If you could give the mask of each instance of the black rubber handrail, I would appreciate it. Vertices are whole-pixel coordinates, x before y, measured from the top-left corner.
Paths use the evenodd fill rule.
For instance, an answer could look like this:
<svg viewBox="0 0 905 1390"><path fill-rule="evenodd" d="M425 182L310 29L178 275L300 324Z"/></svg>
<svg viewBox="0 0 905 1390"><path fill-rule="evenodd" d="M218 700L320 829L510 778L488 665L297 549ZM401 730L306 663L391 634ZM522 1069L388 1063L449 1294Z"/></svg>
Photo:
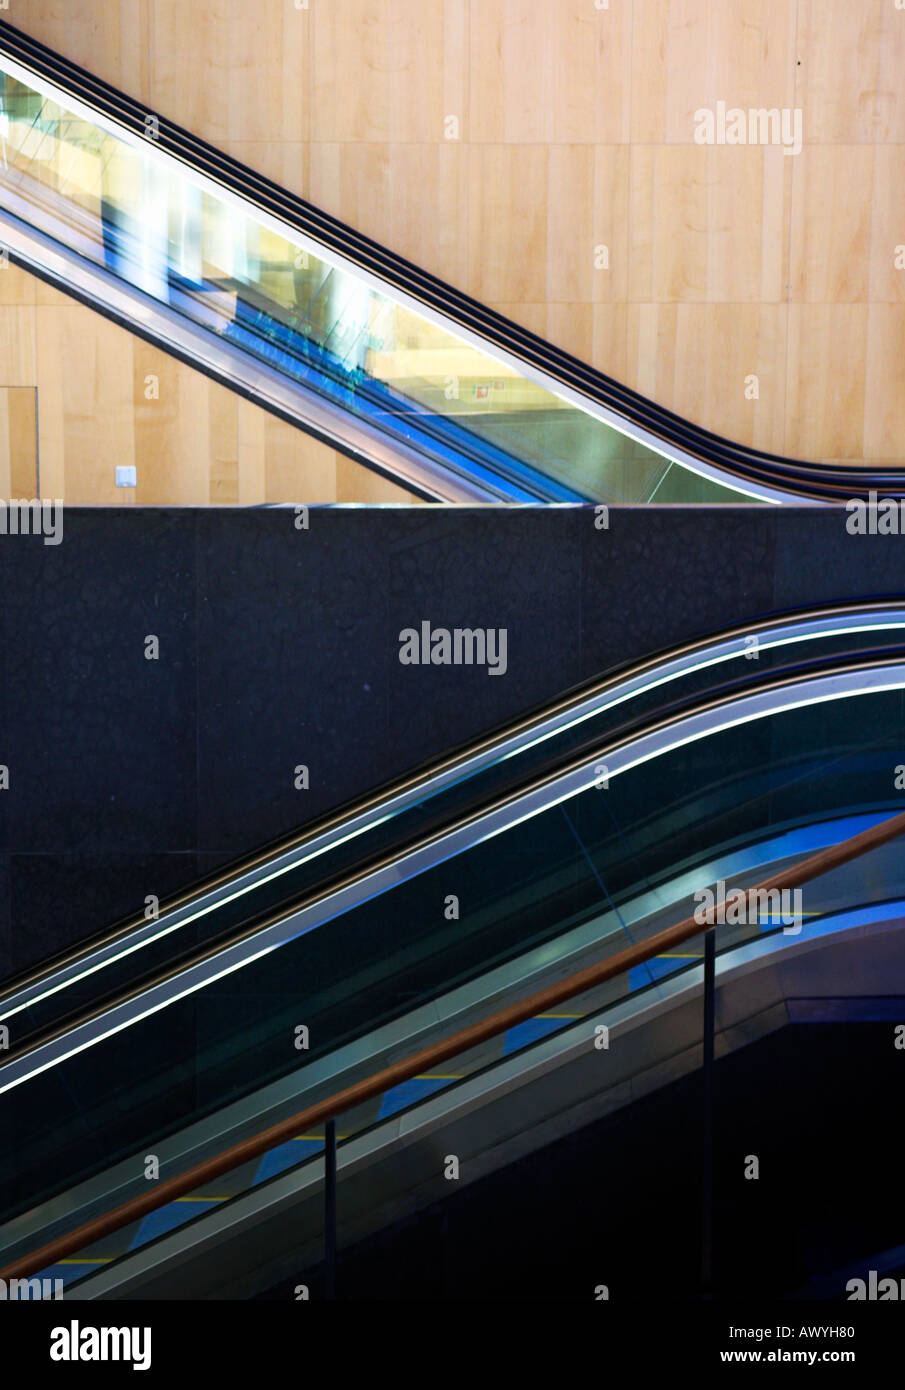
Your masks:
<svg viewBox="0 0 905 1390"><path fill-rule="evenodd" d="M866 497L871 490L882 490L888 496L905 497L905 469L882 470L868 464L848 468L804 461L741 446L666 409L484 305L216 149L5 22L0 22L0 49L145 139L149 115L156 118L155 143L169 154L205 174L402 291L546 373L558 383L576 389L591 400L705 462L747 482L766 484L791 495L832 502Z"/></svg>
<svg viewBox="0 0 905 1390"><path fill-rule="evenodd" d="M254 1159L320 1123L328 1121L500 1035L516 1025L546 1012L708 931L693 915L528 996L504 1007L404 1059L383 1068L213 1156L7 1264L0 1272L0 1280L30 1277ZM898 814L778 872L747 891L760 894L796 888L900 837L905 831L905 813ZM715 920L719 919L720 903L715 910Z"/></svg>
<svg viewBox="0 0 905 1390"><path fill-rule="evenodd" d="M452 747L440 756L423 761L400 778L393 779L311 821L298 832L272 840L224 866L214 874L194 882L160 904L160 917L230 881L238 882L254 868L315 839L329 829L363 813L423 782L428 782L449 769L531 729L541 727L555 717L596 697L603 698L608 690L685 655L711 648L714 644L738 641L776 626L851 615L864 610L897 612L902 610L902 599L878 598L786 610L740 624L676 646L661 649L638 661L626 662L571 688L558 697L494 728L477 738ZM140 915L120 920L39 963L4 979L0 985L0 1002L33 982L50 979L57 971L118 940L125 941L136 928L146 925L146 919Z"/></svg>
<svg viewBox="0 0 905 1390"><path fill-rule="evenodd" d="M135 980L43 1027L23 1040L21 1046L10 1048L0 1056L0 1071L70 1031L181 976L184 972L256 936L273 924L397 860L399 856L429 844L437 835L466 827L475 817L519 800L547 783L582 766L588 760L589 748L572 749L553 764L532 774L520 784L508 787L478 806L454 813L443 825L418 834L327 879L257 917L251 917L198 948L183 953L165 965L135 976ZM785 688L828 673L839 674L866 666L872 669L901 663L901 653L891 654L888 650L805 660L761 678L758 673L703 695L698 695L613 730L604 743L592 739L593 755L605 758L633 739L658 732L694 713L703 713L732 703L742 689L760 692Z"/></svg>

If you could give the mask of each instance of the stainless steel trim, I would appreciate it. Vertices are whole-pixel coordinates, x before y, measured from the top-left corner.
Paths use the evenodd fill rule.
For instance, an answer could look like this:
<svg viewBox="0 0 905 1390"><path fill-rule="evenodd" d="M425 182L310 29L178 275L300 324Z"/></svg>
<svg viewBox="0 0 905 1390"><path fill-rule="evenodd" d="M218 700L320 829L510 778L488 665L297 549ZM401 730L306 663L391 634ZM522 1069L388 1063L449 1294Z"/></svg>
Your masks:
<svg viewBox="0 0 905 1390"><path fill-rule="evenodd" d="M42 975L0 997L0 1021L8 1021L24 1009L199 918L227 902L364 832L417 802L592 717L623 704L641 692L653 690L690 673L746 656L745 637L755 632L762 650L854 632L905 630L905 608L877 605L855 612L831 612L792 620L784 619L742 629L714 642L696 644L661 662L647 662L629 677L618 677L583 699L567 703L550 716L529 722L514 732L422 779L280 853L261 861L238 878L228 879L163 913L157 921L137 926L125 938L121 936L81 954L47 975Z"/></svg>
<svg viewBox="0 0 905 1390"><path fill-rule="evenodd" d="M0 996L0 1022L4 1022L42 999L167 935L237 897L352 838L419 801L477 773L606 710L622 705L641 692L651 691L689 674L748 654L745 638L754 631L763 650L855 632L905 630L905 607L875 605L856 612L830 612L743 628L715 641L693 645L661 662L646 662L629 677L616 677L583 699L567 703L550 716L544 716L454 762L437 774L418 779L402 790L260 862L242 874L182 902L156 919L76 956L62 966Z"/></svg>
<svg viewBox="0 0 905 1390"><path fill-rule="evenodd" d="M345 1195L343 1240L354 1241L389 1217L413 1211L443 1195L426 1177L436 1178L439 1134L443 1133L443 1152L457 1152L471 1180L551 1141L551 1137L625 1105L700 1066L699 999L703 969L696 965L670 981L659 997L630 997L536 1043L528 1055L515 1054L345 1141L337 1155ZM309 1162L250 1189L190 1225L182 1225L87 1276L65 1296L74 1301L129 1297L248 1297L267 1265L269 1282L307 1268L322 1239L322 1162ZM851 985L851 953L865 941L874 949L860 952L863 993L875 990L889 977L890 961L896 961L901 978L902 900L862 912L855 907L808 928L793 942L773 934L721 954L715 963L720 987L718 1024L723 1054L787 1022L786 1001L807 987L815 998L833 994L844 978ZM608 1064L604 1078L588 1040L598 1022L606 1022L619 1064ZM270 1221L286 1232L288 1219L292 1237L288 1255L267 1229ZM807 959L818 950L825 963L815 987ZM366 1185L356 1201L356 1178ZM203 1288L193 1282L203 1267Z"/></svg>
<svg viewBox="0 0 905 1390"><path fill-rule="evenodd" d="M68 253L43 232L20 218L33 212L29 203L5 188L7 207L0 211L0 237L13 255L50 278L65 292L77 292L98 307L136 325L167 348L194 361L223 382L290 417L298 427L330 436L358 457L393 475L399 484L427 492L438 501L457 504L498 503L505 499L504 493L434 462L400 442L389 446L384 436L370 424L252 357L217 334L203 328L90 260ZM19 207L19 218L10 211L9 203Z"/></svg>
<svg viewBox="0 0 905 1390"><path fill-rule="evenodd" d="M721 852L692 872L679 868L675 877L598 916L565 929L553 942L545 942L391 1021L206 1116L154 1144L163 1176L190 1168L201 1160L297 1111L317 1097L349 1084L366 1070L373 1071L398 1056L428 1045L435 1037L464 1026L523 991L538 989L552 978L581 969L607 938L628 932L637 940L674 922L695 889L720 878L730 887L755 875L759 878L822 848L830 847L854 832L848 816L805 829L786 830L740 848ZM144 1165L132 1154L101 1173L15 1217L0 1229L0 1251L9 1262L18 1248L44 1243L63 1231L76 1209L85 1221L134 1195L137 1174ZM672 976L651 982L654 994L671 988ZM876 822L882 815L857 816L858 830Z"/></svg>
<svg viewBox="0 0 905 1390"><path fill-rule="evenodd" d="M179 971L133 997L119 1003L0 1067L0 1094L239 969L288 942L470 848L484 842L594 786L602 750L529 791L481 813L295 911L261 928L257 933ZM654 758L727 729L791 709L905 687L905 662L891 662L873 667L857 668L786 683L726 701L674 720L606 751L608 774L611 779Z"/></svg>
<svg viewBox="0 0 905 1390"><path fill-rule="evenodd" d="M244 199L217 180L194 169L174 155L128 130L8 55L0 53L0 66L63 107L104 129L150 159L180 166L188 180L246 214L253 208L256 219L290 241L308 248L320 259L363 281L372 289L404 306L487 356L502 363L555 396L637 442L663 458L741 495L762 503L816 506L828 504L768 485L749 481L700 459L566 385L514 354L506 351L372 273L354 264L260 207L251 199Z"/></svg>

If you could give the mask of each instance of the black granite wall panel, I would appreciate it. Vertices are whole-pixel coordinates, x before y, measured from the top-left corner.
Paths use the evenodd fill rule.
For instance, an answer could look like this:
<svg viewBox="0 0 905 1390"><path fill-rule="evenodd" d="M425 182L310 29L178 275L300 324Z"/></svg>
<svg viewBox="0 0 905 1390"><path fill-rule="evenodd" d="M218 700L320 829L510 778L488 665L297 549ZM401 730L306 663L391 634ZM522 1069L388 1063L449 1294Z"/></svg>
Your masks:
<svg viewBox="0 0 905 1390"><path fill-rule="evenodd" d="M592 509L313 509L307 530L297 528L294 510L67 510L62 544L48 547L37 537L0 536L0 762L9 767L9 788L0 792L0 974L9 975L138 909L152 891L162 898L221 864L616 665L744 620L787 608L844 599L905 594L905 537L851 537L842 511L826 509L663 509L612 510L608 530L597 530ZM400 631L428 620L437 626L507 628L507 672L496 678L480 667L406 667L398 661ZM309 790L295 789L295 768L309 766ZM159 657L145 659L149 637L158 638Z"/></svg>

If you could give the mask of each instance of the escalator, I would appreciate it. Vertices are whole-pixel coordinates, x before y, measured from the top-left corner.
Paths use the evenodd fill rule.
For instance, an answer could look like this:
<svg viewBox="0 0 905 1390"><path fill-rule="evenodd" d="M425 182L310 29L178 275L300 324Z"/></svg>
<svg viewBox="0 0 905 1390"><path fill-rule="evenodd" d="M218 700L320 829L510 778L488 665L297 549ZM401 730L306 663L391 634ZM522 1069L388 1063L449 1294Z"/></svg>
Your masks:
<svg viewBox="0 0 905 1390"><path fill-rule="evenodd" d="M0 27L0 239L10 259L254 401L426 499L455 502L642 503L838 502L880 491L888 497L902 497L905 477L893 469L798 462L734 445L655 405L272 184L3 23Z"/></svg>
<svg viewBox="0 0 905 1390"><path fill-rule="evenodd" d="M591 962L639 946L688 911L693 893L717 882L749 884L874 827L903 809L897 778L905 745L905 608L897 602L782 615L670 652L595 683L230 870L167 906L155 919L124 924L3 988L0 1017L9 1041L0 1069L0 1122L19 1142L0 1151L0 1265L64 1280L67 1298L250 1296L274 1285L319 1238L323 1131L292 1133L170 1201L156 1200L154 1188L397 1061L467 1027L503 1002L520 1001ZM544 1133L544 1105L579 1102L587 1075L562 1069L587 1049L600 1021L627 1028L641 1051L620 1050L620 1067L650 1065L650 1047L688 1044L672 1015L656 1030L659 1014L681 1006L701 975L699 935L582 993L567 1009L529 1016L435 1072L410 1077L344 1112L339 1123L348 1238L356 1238L432 1190L422 1165L435 1166L452 1124L462 1145L485 1155ZM881 845L854 872L841 869L810 884L797 930L775 915L720 928L718 968L731 973L818 948L853 931L884 931L903 914L905 866L895 845ZM138 1197L148 1210L95 1238L67 1235ZM70 1241L65 1257L35 1266L31 1256L61 1237Z"/></svg>

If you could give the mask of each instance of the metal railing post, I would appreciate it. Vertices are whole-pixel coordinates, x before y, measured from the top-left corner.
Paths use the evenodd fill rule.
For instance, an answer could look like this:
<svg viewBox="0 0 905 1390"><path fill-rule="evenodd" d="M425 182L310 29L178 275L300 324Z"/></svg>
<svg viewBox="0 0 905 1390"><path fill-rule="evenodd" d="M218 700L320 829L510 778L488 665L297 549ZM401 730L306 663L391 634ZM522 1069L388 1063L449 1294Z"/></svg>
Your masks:
<svg viewBox="0 0 905 1390"><path fill-rule="evenodd" d="M30 1252L19 1255L0 1270L0 1280L28 1277L121 1229L183 1195L190 1193L283 1143L374 1098L507 1031L647 962L701 936L701 922L691 916L493 1013L396 1062L390 1064L174 1176ZM905 834L904 811L771 876L747 891L751 894L798 887ZM713 1083L715 944L712 929L705 936L705 1121L708 1170L705 1217L711 1225L713 1177L712 1087ZM335 1277L335 1128L331 1138L328 1124L326 1188L332 1213L327 1223ZM708 1228L705 1275L710 1275L710 1241Z"/></svg>
<svg viewBox="0 0 905 1390"><path fill-rule="evenodd" d="M334 1117L326 1121L325 1136L325 1268L324 1291L325 1300L335 1301L336 1277L336 1122Z"/></svg>

